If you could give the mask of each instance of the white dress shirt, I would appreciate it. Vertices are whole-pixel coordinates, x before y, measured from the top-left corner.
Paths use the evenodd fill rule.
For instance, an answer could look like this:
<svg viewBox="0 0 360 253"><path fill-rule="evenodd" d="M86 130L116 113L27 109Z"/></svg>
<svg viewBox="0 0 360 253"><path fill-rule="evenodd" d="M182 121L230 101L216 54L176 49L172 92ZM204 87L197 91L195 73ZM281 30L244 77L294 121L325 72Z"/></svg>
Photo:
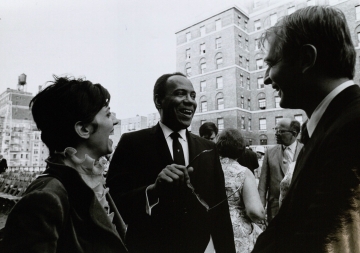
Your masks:
<svg viewBox="0 0 360 253"><path fill-rule="evenodd" d="M325 97L317 107L312 114L309 119L306 126L308 131L309 137L311 137L315 130L318 123L332 100L342 91L350 86L355 85L353 80L350 80L345 82L338 86Z"/></svg>
<svg viewBox="0 0 360 253"><path fill-rule="evenodd" d="M295 140L291 145L287 146L284 145L283 148L284 156L285 158L285 152L287 153L289 160L288 162L290 163L293 162L296 149L297 145L297 141Z"/></svg>

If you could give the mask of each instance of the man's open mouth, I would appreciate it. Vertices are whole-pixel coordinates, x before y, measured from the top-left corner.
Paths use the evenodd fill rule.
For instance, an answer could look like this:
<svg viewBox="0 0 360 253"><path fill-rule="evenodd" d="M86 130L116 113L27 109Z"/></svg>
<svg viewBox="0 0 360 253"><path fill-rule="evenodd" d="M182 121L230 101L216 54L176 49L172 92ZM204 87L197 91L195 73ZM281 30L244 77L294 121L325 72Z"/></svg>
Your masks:
<svg viewBox="0 0 360 253"><path fill-rule="evenodd" d="M180 109L179 111L183 114L188 115L186 116L191 116L193 113L193 111L188 109Z"/></svg>

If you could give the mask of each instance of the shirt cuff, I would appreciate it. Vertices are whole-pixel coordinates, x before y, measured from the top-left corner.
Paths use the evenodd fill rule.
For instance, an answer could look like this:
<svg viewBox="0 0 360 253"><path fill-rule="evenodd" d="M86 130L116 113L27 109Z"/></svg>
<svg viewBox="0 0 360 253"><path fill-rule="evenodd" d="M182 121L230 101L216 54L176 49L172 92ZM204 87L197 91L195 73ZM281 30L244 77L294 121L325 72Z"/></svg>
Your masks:
<svg viewBox="0 0 360 253"><path fill-rule="evenodd" d="M148 198L148 194L147 193L149 187L150 187L149 185L146 189L146 213L150 216L151 216L151 212L152 208L156 206L159 202L159 198L158 197L157 202L150 206Z"/></svg>

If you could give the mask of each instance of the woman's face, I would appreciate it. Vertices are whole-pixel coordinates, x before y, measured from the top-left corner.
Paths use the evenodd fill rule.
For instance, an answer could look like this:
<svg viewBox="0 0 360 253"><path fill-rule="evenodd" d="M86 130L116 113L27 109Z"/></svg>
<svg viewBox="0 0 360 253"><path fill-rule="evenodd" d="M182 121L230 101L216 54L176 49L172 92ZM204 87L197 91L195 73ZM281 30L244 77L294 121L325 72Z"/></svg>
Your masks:
<svg viewBox="0 0 360 253"><path fill-rule="evenodd" d="M92 123L97 125L96 132L92 133L89 139L89 145L92 150L93 155L96 155L95 159L102 156L113 153L112 147L113 141L108 137L114 133L114 127L118 122L115 117L113 117L110 111L110 106L104 106L97 114L94 119Z"/></svg>

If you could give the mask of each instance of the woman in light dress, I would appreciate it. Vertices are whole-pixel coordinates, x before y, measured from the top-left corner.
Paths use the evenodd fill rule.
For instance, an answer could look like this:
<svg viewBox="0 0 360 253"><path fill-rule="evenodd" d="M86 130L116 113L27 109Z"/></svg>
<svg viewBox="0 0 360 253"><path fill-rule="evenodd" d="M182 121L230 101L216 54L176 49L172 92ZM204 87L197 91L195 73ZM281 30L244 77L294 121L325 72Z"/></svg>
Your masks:
<svg viewBox="0 0 360 253"><path fill-rule="evenodd" d="M226 192L227 192L230 214L233 227L236 252L243 253L251 252L258 236L262 231L255 222L263 221L266 215L259 196L254 175L248 168L242 166L237 162L237 158L241 155L245 147L245 142L240 132L235 129L224 129L219 135L216 143L220 156L221 165L224 172Z"/></svg>

